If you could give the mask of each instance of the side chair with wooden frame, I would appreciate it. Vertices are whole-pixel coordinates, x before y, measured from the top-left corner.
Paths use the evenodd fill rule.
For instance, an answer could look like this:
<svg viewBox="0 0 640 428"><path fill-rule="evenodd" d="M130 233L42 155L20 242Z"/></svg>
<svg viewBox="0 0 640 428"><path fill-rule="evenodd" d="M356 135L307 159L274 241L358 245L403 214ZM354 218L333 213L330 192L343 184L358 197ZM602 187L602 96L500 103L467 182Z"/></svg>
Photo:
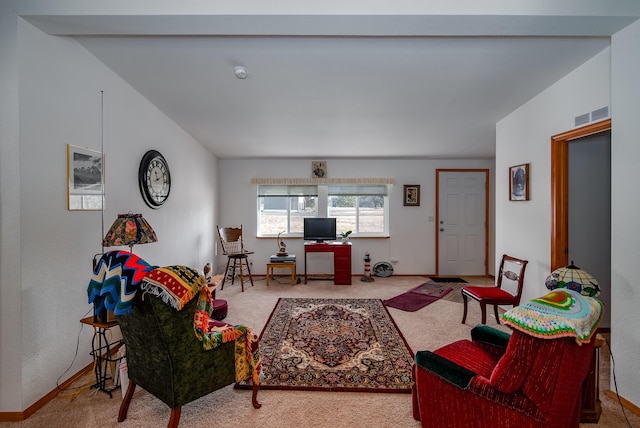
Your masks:
<svg viewBox="0 0 640 428"><path fill-rule="evenodd" d="M217 226L220 241L223 252L228 258L223 279L220 288L222 291L225 281L230 278L232 285L234 282L237 268L240 277L241 285L241 290L244 291L245 276L248 276L252 286L254 285L252 279L248 257L249 254L255 253L244 248L242 224L240 227L221 227Z"/></svg>
<svg viewBox="0 0 640 428"><path fill-rule="evenodd" d="M528 262L527 260L519 259L505 254L502 258L499 269L496 286L492 287L480 286L466 286L461 290L464 305L464 309L462 323L466 323L468 304L468 299L470 298L479 302L481 308L482 320L482 324L486 324L486 305L493 305L496 322L500 324L498 313L498 305L511 305L516 308L520 303L523 287L525 270ZM515 290L514 295L503 289L503 278L515 284Z"/></svg>

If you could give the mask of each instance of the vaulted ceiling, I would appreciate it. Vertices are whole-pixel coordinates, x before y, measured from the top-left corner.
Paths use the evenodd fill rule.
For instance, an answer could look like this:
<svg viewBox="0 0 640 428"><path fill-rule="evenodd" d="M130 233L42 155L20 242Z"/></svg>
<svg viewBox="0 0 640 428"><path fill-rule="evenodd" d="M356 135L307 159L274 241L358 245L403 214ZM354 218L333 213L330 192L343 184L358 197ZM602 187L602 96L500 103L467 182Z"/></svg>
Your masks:
<svg viewBox="0 0 640 428"><path fill-rule="evenodd" d="M264 157L367 157L492 158L495 154L495 123L518 107L610 45L609 36L635 20L631 17L471 17L460 16L436 17L395 16L359 17L337 16L188 17L116 16L100 17L70 16L28 16L28 20L49 34L72 36L219 158ZM248 74L244 80L234 77L234 66L245 66Z"/></svg>

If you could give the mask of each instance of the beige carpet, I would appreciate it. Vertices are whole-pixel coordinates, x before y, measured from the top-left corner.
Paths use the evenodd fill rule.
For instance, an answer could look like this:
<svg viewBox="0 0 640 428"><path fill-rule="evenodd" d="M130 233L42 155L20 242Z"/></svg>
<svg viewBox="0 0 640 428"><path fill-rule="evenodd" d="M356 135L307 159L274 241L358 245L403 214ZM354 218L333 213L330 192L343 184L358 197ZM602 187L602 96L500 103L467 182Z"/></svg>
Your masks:
<svg viewBox="0 0 640 428"><path fill-rule="evenodd" d="M250 391L236 390L229 386L189 404L182 408L181 426L186 427L301 427L418 427L420 423L413 420L410 394L341 392L289 391L260 391L258 398L263 405L261 409L251 407ZM386 278L375 278L375 282L365 283L355 278L352 286L338 286L326 281L314 281L293 286L284 277L272 282L267 288L263 280L256 280L254 287L246 287L242 294L238 285L227 285L216 296L229 301L229 317L224 321L251 326L257 333L261 331L279 297L307 297L336 298L347 297L388 299L427 281L424 277L392 277ZM48 404L25 421L18 423L0 423L1 427L157 427L166 426L170 413L168 407L144 391L139 389L133 398L127 421L117 424L117 413L122 398L119 390L111 400L106 394L92 390L85 390L75 398L59 397ZM470 305L467 325L461 324L462 304L442 299L416 312L405 312L391 308L389 310L412 350L434 349L457 339L468 338L470 328L480 321L479 305ZM622 427L627 426L617 403L608 399L602 391L603 413L599 424L583 424L582 427ZM640 427L640 418L627 412L632 427ZM601 382L601 391L609 388L607 375ZM488 316L490 326L496 324L492 318ZM479 281L466 278L470 283ZM609 375L605 368L602 374ZM92 380L87 375L85 381Z"/></svg>

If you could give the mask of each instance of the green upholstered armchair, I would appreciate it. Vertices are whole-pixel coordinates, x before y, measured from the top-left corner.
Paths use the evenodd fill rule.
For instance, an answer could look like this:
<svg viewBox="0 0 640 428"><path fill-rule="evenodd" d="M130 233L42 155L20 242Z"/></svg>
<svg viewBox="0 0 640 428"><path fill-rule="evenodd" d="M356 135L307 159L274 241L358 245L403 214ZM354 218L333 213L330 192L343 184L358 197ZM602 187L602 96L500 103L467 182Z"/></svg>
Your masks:
<svg viewBox="0 0 640 428"><path fill-rule="evenodd" d="M139 292L129 313L117 317L126 347L126 353L129 381L129 385L119 411L118 421L122 422L126 419L129 406L137 384L172 408L168 427L177 427L181 412L181 406L225 386L236 382L235 373L235 342L224 343L211 350L203 350L203 344L194 334L194 315L198 299L192 299L181 311L177 311L152 294ZM255 409L261 406L257 400L258 385L253 385L252 403Z"/></svg>

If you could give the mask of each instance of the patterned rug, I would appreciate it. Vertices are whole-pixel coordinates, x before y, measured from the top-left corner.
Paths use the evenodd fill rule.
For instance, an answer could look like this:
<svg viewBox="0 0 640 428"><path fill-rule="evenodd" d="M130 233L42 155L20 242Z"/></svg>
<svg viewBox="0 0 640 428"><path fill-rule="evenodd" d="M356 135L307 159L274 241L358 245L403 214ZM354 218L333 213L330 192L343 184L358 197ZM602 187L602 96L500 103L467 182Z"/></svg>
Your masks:
<svg viewBox="0 0 640 428"><path fill-rule="evenodd" d="M409 393L411 389L411 367L414 356L380 299L352 299L280 298L260 337L260 346L263 370L261 388L268 389L296 389L301 390L395 392ZM241 389L249 385L237 384Z"/></svg>
<svg viewBox="0 0 640 428"><path fill-rule="evenodd" d="M385 306L394 308L409 312L414 312L436 301L450 293L453 289L452 287L448 287L446 283L439 283L427 282L416 287L404 293L382 302Z"/></svg>

